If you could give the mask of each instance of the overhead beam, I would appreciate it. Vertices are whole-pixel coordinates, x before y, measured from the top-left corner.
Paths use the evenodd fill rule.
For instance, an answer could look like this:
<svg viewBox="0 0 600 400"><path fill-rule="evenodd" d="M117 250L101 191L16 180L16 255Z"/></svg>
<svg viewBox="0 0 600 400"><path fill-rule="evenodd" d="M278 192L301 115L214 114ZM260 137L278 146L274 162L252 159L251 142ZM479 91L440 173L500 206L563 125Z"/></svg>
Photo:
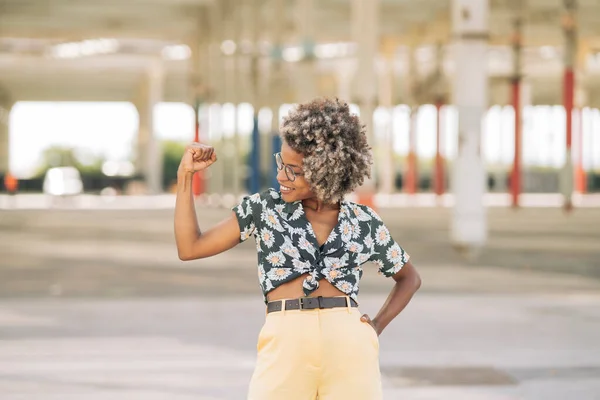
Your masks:
<svg viewBox="0 0 600 400"><path fill-rule="evenodd" d="M61 41L76 41L97 38L131 38L180 42L184 42L190 35L194 28L190 23L190 28L179 26L167 27L158 28L149 26L145 27L130 27L114 29L110 28L85 27L75 28L67 28L63 26L50 27L20 26L2 26L1 33L3 37L13 37L35 39L43 39Z"/></svg>

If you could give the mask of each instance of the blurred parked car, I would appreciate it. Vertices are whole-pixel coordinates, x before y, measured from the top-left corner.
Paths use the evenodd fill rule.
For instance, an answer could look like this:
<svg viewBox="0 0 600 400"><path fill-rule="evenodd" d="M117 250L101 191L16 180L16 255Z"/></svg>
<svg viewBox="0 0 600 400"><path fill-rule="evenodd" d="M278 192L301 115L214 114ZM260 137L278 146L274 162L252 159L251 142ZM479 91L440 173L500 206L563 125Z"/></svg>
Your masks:
<svg viewBox="0 0 600 400"><path fill-rule="evenodd" d="M81 194L83 191L83 183L79 171L73 167L56 167L48 170L45 176L43 186L43 193L56 196L64 196Z"/></svg>

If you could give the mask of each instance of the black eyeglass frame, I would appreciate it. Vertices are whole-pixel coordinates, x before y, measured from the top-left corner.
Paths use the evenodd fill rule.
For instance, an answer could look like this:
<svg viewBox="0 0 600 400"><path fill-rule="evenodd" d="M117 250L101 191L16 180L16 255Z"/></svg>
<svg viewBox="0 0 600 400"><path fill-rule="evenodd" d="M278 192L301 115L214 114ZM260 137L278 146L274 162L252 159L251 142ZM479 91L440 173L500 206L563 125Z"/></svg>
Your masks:
<svg viewBox="0 0 600 400"><path fill-rule="evenodd" d="M281 155L281 153L275 153L274 156L276 161L277 169L280 170L284 169L287 179L292 182L295 181L296 177L298 176L302 176L305 174L303 173L294 171L291 166L284 164Z"/></svg>

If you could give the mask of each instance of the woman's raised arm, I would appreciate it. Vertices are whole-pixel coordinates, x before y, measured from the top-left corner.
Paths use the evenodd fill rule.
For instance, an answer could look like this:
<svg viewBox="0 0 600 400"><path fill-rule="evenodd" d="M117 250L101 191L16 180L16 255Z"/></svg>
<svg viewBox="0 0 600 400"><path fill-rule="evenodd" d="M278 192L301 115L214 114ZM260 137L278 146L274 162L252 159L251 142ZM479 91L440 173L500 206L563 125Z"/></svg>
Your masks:
<svg viewBox="0 0 600 400"><path fill-rule="evenodd" d="M208 257L218 254L231 248L240 242L240 231L236 216L233 212L229 217L205 232L201 231L198 224L192 190L192 179L194 173L207 168L218 160L213 147L196 143L187 147L180 164L177 176L177 189L174 222L175 236L179 259L184 260L190 260Z"/></svg>

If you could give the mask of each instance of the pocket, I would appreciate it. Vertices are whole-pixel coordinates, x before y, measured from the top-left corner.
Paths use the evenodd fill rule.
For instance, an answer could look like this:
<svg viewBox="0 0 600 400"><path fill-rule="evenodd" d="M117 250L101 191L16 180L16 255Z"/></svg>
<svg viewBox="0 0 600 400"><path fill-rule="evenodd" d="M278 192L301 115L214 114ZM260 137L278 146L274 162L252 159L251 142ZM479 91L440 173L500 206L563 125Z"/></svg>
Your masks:
<svg viewBox="0 0 600 400"><path fill-rule="evenodd" d="M263 325L258 335L257 346L258 353L271 343L275 336L274 329L275 322L273 316L267 316Z"/></svg>
<svg viewBox="0 0 600 400"><path fill-rule="evenodd" d="M367 333L366 334L366 340L370 341L375 347L377 349L379 349L379 337L376 331L369 323L365 322L364 322L359 319L358 321L361 326L362 324L362 331Z"/></svg>

